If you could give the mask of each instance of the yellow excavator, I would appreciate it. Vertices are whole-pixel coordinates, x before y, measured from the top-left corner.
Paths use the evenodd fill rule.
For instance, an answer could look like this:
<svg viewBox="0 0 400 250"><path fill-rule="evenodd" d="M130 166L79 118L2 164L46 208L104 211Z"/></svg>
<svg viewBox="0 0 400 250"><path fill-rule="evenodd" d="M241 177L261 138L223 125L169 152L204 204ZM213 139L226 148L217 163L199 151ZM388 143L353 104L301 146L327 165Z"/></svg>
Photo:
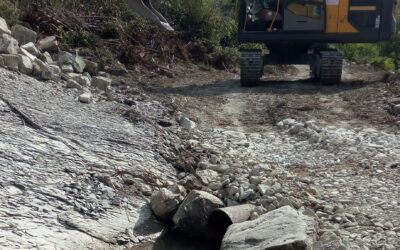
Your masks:
<svg viewBox="0 0 400 250"><path fill-rule="evenodd" d="M335 49L328 48L327 44L338 43L375 43L381 41L389 41L395 33L397 28L397 0L237 0L238 12L238 39L240 43L262 43L266 45L269 52L263 55L261 50L241 50L241 82L244 87L257 84L262 77L265 65L294 64L302 64L309 65L312 76L322 84L333 84L341 82L343 58L342 54ZM131 7L143 16L153 21L167 30L173 30L166 20L152 5L150 0L126 0Z"/></svg>

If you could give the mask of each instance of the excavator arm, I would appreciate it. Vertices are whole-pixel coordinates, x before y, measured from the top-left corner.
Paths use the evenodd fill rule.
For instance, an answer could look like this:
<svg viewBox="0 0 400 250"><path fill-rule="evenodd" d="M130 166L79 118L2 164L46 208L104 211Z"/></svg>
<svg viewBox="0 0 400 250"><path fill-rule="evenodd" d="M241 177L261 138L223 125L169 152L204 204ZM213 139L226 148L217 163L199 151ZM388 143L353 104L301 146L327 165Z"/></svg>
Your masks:
<svg viewBox="0 0 400 250"><path fill-rule="evenodd" d="M145 18L146 18L152 21L161 27L167 30L173 31L174 30L170 25L166 19L162 16L162 14L157 11L153 6L151 2L151 0L125 0L129 7Z"/></svg>

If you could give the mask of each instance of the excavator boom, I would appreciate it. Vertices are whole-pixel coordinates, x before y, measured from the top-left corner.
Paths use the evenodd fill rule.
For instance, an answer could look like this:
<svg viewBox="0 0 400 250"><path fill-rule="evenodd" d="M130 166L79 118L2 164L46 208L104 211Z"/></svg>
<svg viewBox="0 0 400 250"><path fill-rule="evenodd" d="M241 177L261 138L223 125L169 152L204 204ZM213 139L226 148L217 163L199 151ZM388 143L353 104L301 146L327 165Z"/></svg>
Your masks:
<svg viewBox="0 0 400 250"><path fill-rule="evenodd" d="M129 7L131 8L139 14L144 17L152 21L161 27L167 30L173 31L174 30L170 25L166 19L162 16L162 14L157 11L153 6L151 2L151 0L125 0Z"/></svg>

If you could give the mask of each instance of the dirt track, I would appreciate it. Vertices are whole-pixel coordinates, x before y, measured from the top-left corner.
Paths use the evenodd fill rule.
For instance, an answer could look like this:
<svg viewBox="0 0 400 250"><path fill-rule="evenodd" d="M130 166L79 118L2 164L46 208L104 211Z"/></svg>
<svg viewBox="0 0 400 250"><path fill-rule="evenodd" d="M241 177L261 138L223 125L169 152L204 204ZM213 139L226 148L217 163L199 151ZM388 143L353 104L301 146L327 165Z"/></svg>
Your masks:
<svg viewBox="0 0 400 250"><path fill-rule="evenodd" d="M200 161L208 162L214 155L217 159L217 165L250 170L260 165L267 165L289 194L306 205L309 201L303 191L312 192L316 199L322 200L321 208L316 210L320 220L320 231L333 230L350 249L398 249L400 245L399 180L399 168L388 164L400 161L399 117L389 113L387 100L400 95L398 83L382 83L383 74L368 67L347 64L342 85L322 87L308 80L308 71L302 66L274 70L274 77L266 78L258 88L241 88L237 74L212 70L200 70L195 66L173 71L175 78L161 77L138 80L136 76L122 80L131 84L114 86L116 102L110 102L101 97L97 103L86 106L76 101L77 93L64 90L62 83L44 83L0 69L0 84L3 100L0 104L1 139L0 143L1 189L0 209L1 223L0 246L4 248L44 248L65 247L120 248L119 244L131 244L150 239L162 228L150 214L146 204L147 198L157 187L149 185L149 179L137 178L138 173L146 176L148 169L154 176L150 180L154 185L177 181L173 165L164 160L171 152L168 148L187 144L188 139L197 140L196 147L211 152ZM181 112L198 123L198 129L190 132L184 131L173 121ZM293 131L293 125L277 123L289 118L301 123L314 120L311 135ZM170 128L162 128L156 124L159 119L169 119L174 125ZM124 112L134 110L134 120L121 116ZM347 215L346 222L335 222L335 217ZM133 106L121 104L127 100L134 102ZM220 174L216 181L224 179L227 175Z"/></svg>

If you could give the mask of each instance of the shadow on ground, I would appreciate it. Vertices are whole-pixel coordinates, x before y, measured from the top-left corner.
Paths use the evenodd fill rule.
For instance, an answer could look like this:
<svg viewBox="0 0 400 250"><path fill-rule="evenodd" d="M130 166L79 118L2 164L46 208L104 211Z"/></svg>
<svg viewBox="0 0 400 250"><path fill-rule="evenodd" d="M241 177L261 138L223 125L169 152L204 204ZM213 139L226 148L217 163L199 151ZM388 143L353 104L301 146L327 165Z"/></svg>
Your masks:
<svg viewBox="0 0 400 250"><path fill-rule="evenodd" d="M230 80L211 82L201 84L189 85L181 85L172 87L154 86L143 86L147 91L160 94L176 94L186 96L199 97L216 96L228 94L243 93L264 93L287 94L292 94L313 95L317 93L329 95L356 89L362 88L372 83L373 82L361 81L344 81L337 85L323 86L316 82L310 79L304 80L287 81L265 80L261 81L259 85L254 87L241 87L240 80L234 79L230 79Z"/></svg>

